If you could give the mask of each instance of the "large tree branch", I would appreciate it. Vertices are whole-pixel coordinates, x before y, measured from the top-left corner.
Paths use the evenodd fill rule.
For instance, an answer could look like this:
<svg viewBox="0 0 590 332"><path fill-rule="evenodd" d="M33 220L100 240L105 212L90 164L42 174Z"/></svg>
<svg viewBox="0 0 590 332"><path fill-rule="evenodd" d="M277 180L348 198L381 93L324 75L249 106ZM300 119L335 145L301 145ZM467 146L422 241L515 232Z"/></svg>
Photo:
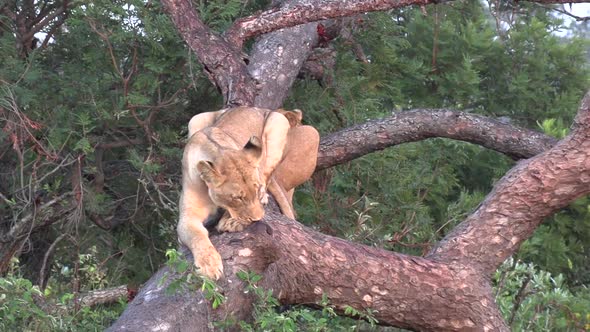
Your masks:
<svg viewBox="0 0 590 332"><path fill-rule="evenodd" d="M515 252L523 241L529 238L542 221L577 198L590 193L590 91L583 100L574 123L573 132L551 149L531 159L521 162L497 183L495 187L478 209L439 243L428 256L434 260L467 262L475 264L484 274L489 275L507 258Z"/></svg>
<svg viewBox="0 0 590 332"><path fill-rule="evenodd" d="M505 154L515 159L529 158L547 150L556 144L557 140L538 132L519 127L490 118L484 116L445 109L419 109L394 114L382 119L372 120L362 124L347 128L332 134L322 137L318 157L317 170L328 168L354 159L369 153L402 143L413 142L435 137L444 137L478 144Z"/></svg>
<svg viewBox="0 0 590 332"><path fill-rule="evenodd" d="M458 330L478 327L496 331L508 331L506 326L495 306L490 285L475 270L468 267L431 261L421 258L402 255L349 242L321 234L275 213L267 213L266 222L257 223L241 233L225 233L212 239L224 259L225 279L218 284L228 301L214 311L201 293L185 291L172 295L166 295L166 286L178 276L166 268L159 271L144 287L119 320L108 330L113 331L143 331L157 326L163 331L195 329L199 331L213 330L212 321L227 319L235 321L251 319L252 295L244 292L245 285L234 275L241 270L253 271L264 276L259 286L272 290L282 303L318 305L324 294L341 313L347 305L363 312L370 308L380 324L423 330Z"/></svg>
<svg viewBox="0 0 590 332"><path fill-rule="evenodd" d="M249 75L240 49L232 46L221 37L211 31L199 18L190 0L161 0L177 29L190 48L197 56L209 78L218 88L223 95L225 105L253 105L256 88L254 80Z"/></svg>
<svg viewBox="0 0 590 332"><path fill-rule="evenodd" d="M281 106L304 63L316 45L318 40L315 24L306 24L270 33L263 36L253 45L248 68L250 74L258 83L254 106L275 109ZM287 1L287 4L296 4L303 1Z"/></svg>
<svg viewBox="0 0 590 332"><path fill-rule="evenodd" d="M442 3L454 1L455 0L303 0L283 7L271 9L254 15L237 20L227 32L226 37L231 43L240 47L246 39L273 31L306 23L335 18L350 16L368 12L389 10L414 5L425 5ZM562 0L530 0L530 2L536 2L548 4L556 4L578 2L588 2L588 0L576 0L572 1Z"/></svg>

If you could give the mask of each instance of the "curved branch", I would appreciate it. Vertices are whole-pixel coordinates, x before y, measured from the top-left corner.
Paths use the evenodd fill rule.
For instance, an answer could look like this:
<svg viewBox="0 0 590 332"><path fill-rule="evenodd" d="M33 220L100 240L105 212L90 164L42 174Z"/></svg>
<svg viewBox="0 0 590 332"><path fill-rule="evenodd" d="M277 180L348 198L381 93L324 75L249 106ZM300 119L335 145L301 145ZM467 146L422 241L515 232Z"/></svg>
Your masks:
<svg viewBox="0 0 590 332"><path fill-rule="evenodd" d="M454 1L455 0L304 0L295 4L272 9L247 17L237 20L233 25L226 33L226 39L241 48L245 40L249 38L288 27L292 27L301 24L334 18L349 16L368 12L389 10L414 5L424 6L425 5L442 3ZM529 0L529 2L536 2L548 4L557 3L588 2L588 0Z"/></svg>
<svg viewBox="0 0 590 332"><path fill-rule="evenodd" d="M412 5L424 5L438 2L433 0L381 0L377 1L373 0L322 0L320 1L308 0L306 1L298 1L297 3L265 11L261 13L237 20L226 33L226 39L236 45L241 46L246 39L262 34L297 25L333 18L349 16L361 13L376 11L380 11Z"/></svg>
<svg viewBox="0 0 590 332"><path fill-rule="evenodd" d="M545 218L582 196L590 193L590 91L584 98L574 123L572 133L549 150L519 164L500 180L478 209L441 241L427 257L437 260L475 264L485 275L489 275L507 258L518 250L521 243L532 235L534 231Z"/></svg>
<svg viewBox="0 0 590 332"><path fill-rule="evenodd" d="M369 121L363 124L350 127L321 138L317 167L316 170L325 169L352 160L368 153L378 151L397 144L413 142L435 137L444 137L474 143L505 154L515 159L529 158L549 149L556 144L557 140L538 132L498 121L484 116L444 109L427 110L423 109L395 113L387 118Z"/></svg>

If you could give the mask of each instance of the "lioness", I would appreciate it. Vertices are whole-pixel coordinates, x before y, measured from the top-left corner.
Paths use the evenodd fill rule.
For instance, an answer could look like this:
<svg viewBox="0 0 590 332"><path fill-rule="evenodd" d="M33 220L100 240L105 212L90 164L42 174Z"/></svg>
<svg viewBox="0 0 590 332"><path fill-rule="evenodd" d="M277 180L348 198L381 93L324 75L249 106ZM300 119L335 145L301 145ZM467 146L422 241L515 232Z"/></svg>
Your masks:
<svg viewBox="0 0 590 332"><path fill-rule="evenodd" d="M222 231L236 231L253 222L263 218L267 186L271 192L279 202L283 201L281 208L284 213L288 208L284 202L285 196L290 206L294 187L306 181L315 169L320 134L311 126L300 126L301 113L280 110L275 112L266 109L247 107L240 107L214 112L202 113L195 116L189 122L189 140L185 148L182 161L183 181L183 189L180 200L180 218L177 230L180 241L190 249L194 257L194 262L203 274L213 279L219 279L223 272L222 259L210 241L204 223L218 212L219 207L225 209L230 215L219 222L218 229ZM292 126L286 116L280 113L286 112L291 120L300 120Z"/></svg>

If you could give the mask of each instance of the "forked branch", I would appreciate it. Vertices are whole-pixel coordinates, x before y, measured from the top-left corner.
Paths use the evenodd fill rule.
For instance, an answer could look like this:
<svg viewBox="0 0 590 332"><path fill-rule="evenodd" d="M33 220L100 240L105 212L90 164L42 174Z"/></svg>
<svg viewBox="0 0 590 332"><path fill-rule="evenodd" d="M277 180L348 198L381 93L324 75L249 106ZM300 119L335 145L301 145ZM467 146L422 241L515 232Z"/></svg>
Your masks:
<svg viewBox="0 0 590 332"><path fill-rule="evenodd" d="M516 252L524 240L528 239L543 220L576 199L590 192L590 91L583 99L570 134L551 149L530 159L521 162L498 182L479 208L437 245L427 257L438 261L457 262L476 266L486 275L490 275L507 258Z"/></svg>
<svg viewBox="0 0 590 332"><path fill-rule="evenodd" d="M233 106L242 105L253 105L256 88L253 80L249 75L240 49L231 45L224 39L213 32L203 23L197 14L190 0L161 0L177 29L190 48L197 56L211 82L217 86L224 98L224 104Z"/></svg>

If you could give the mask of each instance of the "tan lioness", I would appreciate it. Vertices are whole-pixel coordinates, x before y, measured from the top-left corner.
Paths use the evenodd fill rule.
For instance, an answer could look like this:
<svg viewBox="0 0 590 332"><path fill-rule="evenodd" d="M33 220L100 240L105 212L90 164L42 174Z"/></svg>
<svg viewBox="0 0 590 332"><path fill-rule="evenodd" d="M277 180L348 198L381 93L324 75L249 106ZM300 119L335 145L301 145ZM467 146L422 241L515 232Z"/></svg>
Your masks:
<svg viewBox="0 0 590 332"><path fill-rule="evenodd" d="M274 195L284 213L289 210L294 188L309 179L315 168L320 134L311 126L291 125L285 114L292 119L301 119L301 113L281 110L276 112L265 109L249 107L239 107L215 112L202 113L195 116L189 122L189 140L185 148L182 161L183 181L183 189L180 201L180 220L177 228L180 241L190 249L194 257L194 262L204 275L216 280L224 273L221 257L208 238L208 232L204 225L208 218L216 214L219 207L223 208L230 214L219 222L218 229L222 231L237 231L251 223L263 218L267 187L270 193ZM285 197L288 203L286 207Z"/></svg>

